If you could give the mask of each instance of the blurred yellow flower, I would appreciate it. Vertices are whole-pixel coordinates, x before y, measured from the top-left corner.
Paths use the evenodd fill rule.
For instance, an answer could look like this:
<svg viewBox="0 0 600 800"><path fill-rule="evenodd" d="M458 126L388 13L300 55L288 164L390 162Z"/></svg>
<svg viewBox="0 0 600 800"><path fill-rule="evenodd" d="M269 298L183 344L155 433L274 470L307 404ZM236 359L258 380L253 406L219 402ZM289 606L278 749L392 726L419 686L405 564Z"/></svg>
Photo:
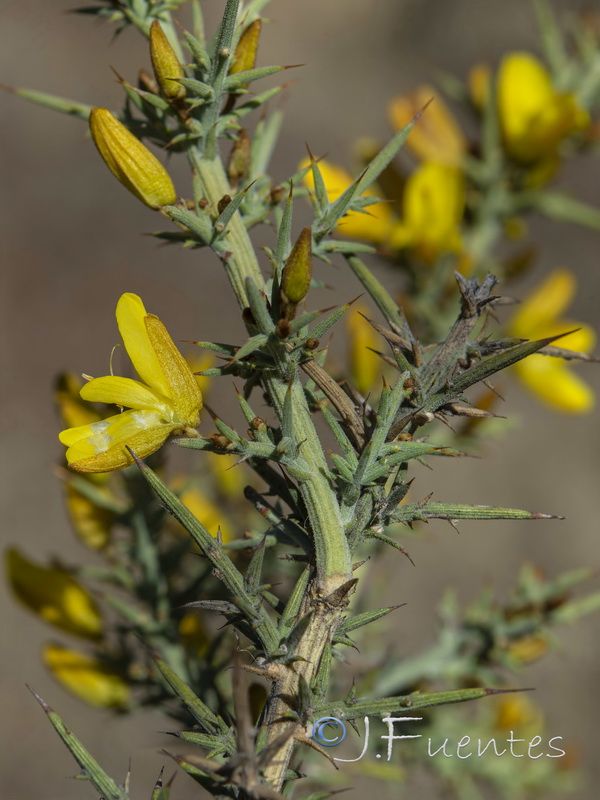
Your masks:
<svg viewBox="0 0 600 800"><path fill-rule="evenodd" d="M505 697L500 700L496 719L496 727L502 730L520 730L533 728L537 732L543 730L544 720L542 713L527 697L522 694L516 694L512 696Z"/></svg>
<svg viewBox="0 0 600 800"><path fill-rule="evenodd" d="M359 239L376 244L385 243L395 220L395 215L388 203L375 203L365 208L365 213L357 212L350 212L342 218L337 227L338 231L345 236ZM322 175L330 204L335 201L351 184L354 180L352 176L342 168L327 161L321 160L318 165ZM312 172L310 168L304 178L304 182L309 190L314 191L314 182ZM362 194L366 197L378 197L376 191L370 189ZM299 166L299 170L310 166L311 160L307 158Z"/></svg>
<svg viewBox="0 0 600 800"><path fill-rule="evenodd" d="M81 699L91 705L103 708L123 708L129 704L130 696L130 690L128 685L121 675L98 659L68 648L55 644L47 644L44 648L42 653L43 661L56 679L67 689Z"/></svg>
<svg viewBox="0 0 600 800"><path fill-rule="evenodd" d="M101 613L91 594L79 584L72 576L62 569L39 566L25 557L15 548L11 548L5 552L5 559L8 581L18 600L48 623L71 634L94 640L101 638L103 630Z"/></svg>
<svg viewBox="0 0 600 800"><path fill-rule="evenodd" d="M218 506L194 485L189 482L185 487L185 478L174 478L173 485L177 491L184 484L184 487L180 494L180 499L184 504L212 535L216 537L219 527L224 542L228 542L236 538L234 531L222 508ZM183 530L177 525L178 530Z"/></svg>
<svg viewBox="0 0 600 800"><path fill-rule="evenodd" d="M587 112L579 106L573 94L558 91L554 88L549 73L537 58L527 52L514 52L505 56L501 63L498 76L498 108L504 143L508 154L516 161L525 165L530 165L541 161L552 162L556 161L560 144L568 136L587 127L590 121Z"/></svg>
<svg viewBox="0 0 600 800"><path fill-rule="evenodd" d="M508 324L509 334L526 339L538 339L578 329L564 340L557 343L559 347L589 354L595 346L595 334L592 328L581 323L562 319L561 314L570 304L576 290L576 280L573 274L564 268L552 272L523 302ZM571 368L567 360L537 354L528 357L513 367L525 385L549 406L561 412L579 414L588 412L593 408L595 401L593 391Z"/></svg>
<svg viewBox="0 0 600 800"><path fill-rule="evenodd" d="M389 103L388 113L391 124L397 131L404 127L433 99L420 118L406 140L406 147L423 161L432 161L459 167L467 147L467 143L463 133L452 113L434 88L428 85L422 85L409 94L396 97Z"/></svg>
<svg viewBox="0 0 600 800"><path fill-rule="evenodd" d="M403 198L403 217L392 229L389 243L394 249L413 248L425 261L434 261L439 254L445 252L458 252L461 247L460 224L463 218L465 203L465 190L464 177L459 169L450 165L431 162L425 162L416 169L407 180Z"/></svg>
<svg viewBox="0 0 600 800"><path fill-rule="evenodd" d="M145 382L110 375L92 379L80 389L83 400L127 406L129 410L103 420L65 430L59 436L60 441L67 446L67 461L72 468L82 472L105 472L123 468L134 461L125 446L129 446L137 456L144 458L157 450L171 434L183 434L195 438L202 401L202 396L195 377L158 317L147 313L140 296L126 292L118 301L116 312L117 322L125 348L140 378Z"/></svg>
<svg viewBox="0 0 600 800"><path fill-rule="evenodd" d="M381 381L383 361L372 349L380 349L380 340L375 330L365 317L370 315L369 309L365 306L359 306L352 309L346 316L346 323L348 338L351 382L361 395L365 396L374 390L381 388L377 385L377 380Z"/></svg>
<svg viewBox="0 0 600 800"><path fill-rule="evenodd" d="M108 544L112 527L115 521L115 515L111 510L99 506L72 485L68 483L65 490L67 511L76 534L83 544L95 550L101 550ZM110 493L101 487L96 487L96 491L101 492L106 495L107 499L110 499Z"/></svg>

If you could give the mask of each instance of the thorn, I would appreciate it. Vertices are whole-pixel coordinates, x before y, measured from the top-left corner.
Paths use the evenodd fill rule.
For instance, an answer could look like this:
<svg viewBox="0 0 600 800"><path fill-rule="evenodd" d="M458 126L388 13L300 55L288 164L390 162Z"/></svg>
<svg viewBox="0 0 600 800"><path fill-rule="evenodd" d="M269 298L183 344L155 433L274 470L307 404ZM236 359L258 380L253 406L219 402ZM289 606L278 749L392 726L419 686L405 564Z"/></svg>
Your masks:
<svg viewBox="0 0 600 800"><path fill-rule="evenodd" d="M38 702L46 713L51 713L53 710L43 699L29 684L25 683L25 685L27 688Z"/></svg>
<svg viewBox="0 0 600 800"><path fill-rule="evenodd" d="M134 460L136 464L140 470L146 470L149 468L144 461L138 457L128 445L124 445Z"/></svg>

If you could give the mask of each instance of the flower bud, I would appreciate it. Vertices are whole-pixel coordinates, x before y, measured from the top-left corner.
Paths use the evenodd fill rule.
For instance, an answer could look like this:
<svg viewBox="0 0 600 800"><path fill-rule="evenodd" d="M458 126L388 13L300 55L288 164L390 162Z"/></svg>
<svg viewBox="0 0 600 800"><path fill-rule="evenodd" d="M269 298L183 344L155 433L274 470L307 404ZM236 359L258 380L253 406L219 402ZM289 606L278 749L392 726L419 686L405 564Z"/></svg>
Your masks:
<svg viewBox="0 0 600 800"><path fill-rule="evenodd" d="M234 74L254 68L255 64L259 40L262 24L260 19L253 22L245 28L240 38L231 63L229 69L229 74Z"/></svg>
<svg viewBox="0 0 600 800"><path fill-rule="evenodd" d="M177 196L172 182L166 170L156 157L106 108L93 108L90 114L89 121L91 134L98 151L108 167L115 176L128 190L149 207L156 208L174 203Z"/></svg>
<svg viewBox="0 0 600 800"><path fill-rule="evenodd" d="M284 266L281 282L281 294L284 307L283 311L284 317L288 319L293 318L296 306L305 298L310 286L312 270L312 235L311 228L305 227L301 232Z"/></svg>
<svg viewBox="0 0 600 800"><path fill-rule="evenodd" d="M159 22L155 19L151 25L149 35L150 53L154 74L162 94L166 99L171 100L182 99L185 95L185 88L177 81L184 76L183 69Z"/></svg>
<svg viewBox="0 0 600 800"><path fill-rule="evenodd" d="M130 687L120 674L99 659L56 644L47 644L43 650L42 657L45 664L57 680L66 688L85 702L100 708L125 708L130 702Z"/></svg>

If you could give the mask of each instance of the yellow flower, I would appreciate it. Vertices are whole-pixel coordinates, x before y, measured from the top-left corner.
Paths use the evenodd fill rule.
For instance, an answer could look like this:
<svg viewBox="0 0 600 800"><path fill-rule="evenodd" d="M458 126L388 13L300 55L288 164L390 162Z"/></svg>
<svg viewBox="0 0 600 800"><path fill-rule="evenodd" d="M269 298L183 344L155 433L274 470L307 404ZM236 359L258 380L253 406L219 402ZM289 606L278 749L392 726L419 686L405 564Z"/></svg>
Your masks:
<svg viewBox="0 0 600 800"><path fill-rule="evenodd" d="M219 527L224 542L232 541L236 537L230 522L225 515L222 507L219 507L194 485L188 483L180 494L181 501L215 538ZM172 483L175 490L180 489L185 482L183 478L175 478ZM177 531L182 531L181 526L176 525Z"/></svg>
<svg viewBox="0 0 600 800"><path fill-rule="evenodd" d="M523 302L508 324L509 333L514 336L527 339L537 339L559 334L577 328L578 330L556 345L563 348L590 354L595 344L595 333L589 326L559 318L569 305L576 290L576 281L574 275L566 269L559 269L551 273ZM592 389L570 368L569 362L558 358L535 354L518 363L513 367L525 385L549 406L559 411L576 414L589 412L593 408L595 400Z"/></svg>
<svg viewBox="0 0 600 800"><path fill-rule="evenodd" d="M133 458L126 449L127 444L138 457L144 458L157 450L171 434L184 434L193 438L198 435L196 429L202 404L202 396L195 377L158 317L147 313L141 300L136 294L126 293L118 301L116 312L117 322L125 348L142 382L110 375L92 379L80 389L83 400L115 404L131 409L100 421L65 430L59 436L60 441L67 446L67 461L73 469L83 472L106 472L122 468L133 462Z"/></svg>
<svg viewBox="0 0 600 800"><path fill-rule="evenodd" d="M415 116L433 97L433 102L427 107L406 140L406 145L420 160L459 166L468 145L460 127L449 109L434 88L428 85L422 85L410 94L398 96L391 101L388 107L389 120L397 131L406 126Z"/></svg>
<svg viewBox="0 0 600 800"><path fill-rule="evenodd" d="M388 203L375 203L365 208L365 213L351 212L344 216L338 225L337 230L345 236L379 244L386 241L395 219L394 214ZM335 201L351 184L354 180L351 175L342 168L329 162L321 160L318 165L322 175L330 204ZM305 185L314 192L313 170L309 170L304 179ZM369 189L362 194L366 197L377 197L377 193L373 189ZM298 167L303 169L310 165L310 159L306 159Z"/></svg>
<svg viewBox="0 0 600 800"><path fill-rule="evenodd" d="M505 56L500 66L498 78L498 109L506 151L515 161L527 165L542 161L555 161L562 141L574 132L584 129L589 123L589 115L578 104L573 94L557 91L552 84L550 75L538 59L526 52L514 52Z"/></svg>
<svg viewBox="0 0 600 800"><path fill-rule="evenodd" d="M382 360L372 349L380 349L380 340L372 325L364 318L370 316L369 308L363 306L359 306L347 315L346 320L348 335L349 353L351 373L351 382L361 395L365 396L371 391L379 389L377 385L377 379L381 384Z"/></svg>
<svg viewBox="0 0 600 800"><path fill-rule="evenodd" d="M172 204L177 200L176 192L170 177L161 163L140 140L125 127L107 108L93 108L90 114L89 121L91 136L102 158L110 170L124 186L144 203L153 209Z"/></svg>
<svg viewBox="0 0 600 800"><path fill-rule="evenodd" d="M420 257L427 261L433 261L441 252L456 252L460 250L461 240L459 227L464 213L465 199L464 177L459 169L450 165L433 162L425 162L416 169L408 179L405 187L403 199L403 219L394 226L390 236L390 245L397 250L408 247L416 250Z"/></svg>
<svg viewBox="0 0 600 800"><path fill-rule="evenodd" d="M43 661L56 679L66 688L81 699L93 706L104 708L123 708L129 704L130 696L130 690L128 685L121 675L98 659L56 644L47 644L44 648L42 653Z"/></svg>
<svg viewBox="0 0 600 800"><path fill-rule="evenodd" d="M525 729L533 729L537 731L543 730L544 720L542 713L532 701L522 694L514 694L516 695L502 698L498 705L495 726L502 730L508 730L519 731Z"/></svg>
<svg viewBox="0 0 600 800"><path fill-rule="evenodd" d="M17 598L27 607L48 623L71 634L94 640L98 639L103 635L102 619L98 606L90 594L69 574L64 570L39 566L25 557L14 548L6 550L5 559L8 581Z"/></svg>
<svg viewBox="0 0 600 800"><path fill-rule="evenodd" d="M109 509L100 507L71 484L67 484L65 491L67 509L74 531L83 544L95 550L100 550L106 547L109 541L112 528L115 521L115 514ZM101 487L96 487L96 491L101 492L109 499L111 499L111 493Z"/></svg>

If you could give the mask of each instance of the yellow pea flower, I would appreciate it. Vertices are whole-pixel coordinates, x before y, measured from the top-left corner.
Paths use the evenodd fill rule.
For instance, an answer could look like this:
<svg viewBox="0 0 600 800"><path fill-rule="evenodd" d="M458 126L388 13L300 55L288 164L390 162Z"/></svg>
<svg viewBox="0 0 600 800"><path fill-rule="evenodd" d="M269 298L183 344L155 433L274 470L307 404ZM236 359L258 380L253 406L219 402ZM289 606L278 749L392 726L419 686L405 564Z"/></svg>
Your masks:
<svg viewBox="0 0 600 800"><path fill-rule="evenodd" d="M350 212L341 219L337 227L338 231L345 236L359 239L377 244L385 243L395 220L395 216L389 204L385 203L375 203L365 208L365 213L355 212ZM343 168L321 159L319 166L330 203L335 201L353 182L353 177ZM311 169L304 177L304 183L310 190L314 192L314 181ZM373 189L369 189L362 194L366 197L377 197L377 193ZM310 165L310 159L306 159L299 165L299 169L303 169Z"/></svg>
<svg viewBox="0 0 600 800"><path fill-rule="evenodd" d="M99 659L53 643L43 647L42 656L44 663L58 681L73 694L89 704L101 708L125 708L130 702L130 688L122 676Z"/></svg>
<svg viewBox="0 0 600 800"><path fill-rule="evenodd" d="M416 169L407 180L403 198L403 219L394 226L390 236L390 246L396 249L413 248L425 261L434 261L441 252L458 252L461 247L460 223L463 217L465 204L465 187L463 173L456 167L435 162L425 162Z"/></svg>
<svg viewBox="0 0 600 800"><path fill-rule="evenodd" d="M498 76L498 108L504 143L508 154L519 163L529 165L542 161L556 161L561 142L570 135L587 127L590 121L587 112L580 107L572 93L558 92L553 85L549 73L537 58L527 52L514 52L505 56L501 63Z"/></svg>
<svg viewBox="0 0 600 800"><path fill-rule="evenodd" d="M514 336L529 339L537 339L559 334L578 327L578 330L556 344L560 347L590 354L595 346L595 334L591 327L578 322L565 320L560 316L569 305L576 291L576 280L574 275L566 269L559 269L552 272L523 302L508 324L508 332ZM593 408L595 401L593 391L571 368L568 361L553 357L535 354L514 365L514 369L523 383L547 405L561 412L579 414L588 412Z"/></svg>
<svg viewBox="0 0 600 800"><path fill-rule="evenodd" d="M117 304L116 317L125 348L138 374L144 382L110 375L92 379L81 388L81 397L85 400L115 404L131 409L106 419L61 431L59 440L68 447L66 455L69 466L80 472L106 472L122 468L132 463L134 459L126 449L127 444L137 456L143 458L155 452L171 434L184 434L193 438L198 435L196 429L202 404L202 396L195 377L158 317L147 313L140 297L130 292L122 295Z"/></svg>
<svg viewBox="0 0 600 800"><path fill-rule="evenodd" d="M103 630L102 619L98 606L91 595L68 573L64 570L39 566L25 557L16 548L10 548L5 555L5 559L8 581L18 600L48 623L71 634L94 640L101 638Z"/></svg>
<svg viewBox="0 0 600 800"><path fill-rule="evenodd" d="M361 395L366 396L369 392L380 388L377 384L378 378L381 385L382 360L372 349L380 349L381 341L376 332L365 316L370 316L370 310L365 306L358 306L346 315L346 323L348 338L351 382Z"/></svg>
<svg viewBox="0 0 600 800"><path fill-rule="evenodd" d="M464 154L467 148L467 142L459 125L452 113L434 88L428 85L422 85L410 94L398 96L389 103L388 113L391 124L397 130L404 128L433 97L433 102L428 106L406 140L406 147L414 153L419 159L457 166L461 163Z"/></svg>

